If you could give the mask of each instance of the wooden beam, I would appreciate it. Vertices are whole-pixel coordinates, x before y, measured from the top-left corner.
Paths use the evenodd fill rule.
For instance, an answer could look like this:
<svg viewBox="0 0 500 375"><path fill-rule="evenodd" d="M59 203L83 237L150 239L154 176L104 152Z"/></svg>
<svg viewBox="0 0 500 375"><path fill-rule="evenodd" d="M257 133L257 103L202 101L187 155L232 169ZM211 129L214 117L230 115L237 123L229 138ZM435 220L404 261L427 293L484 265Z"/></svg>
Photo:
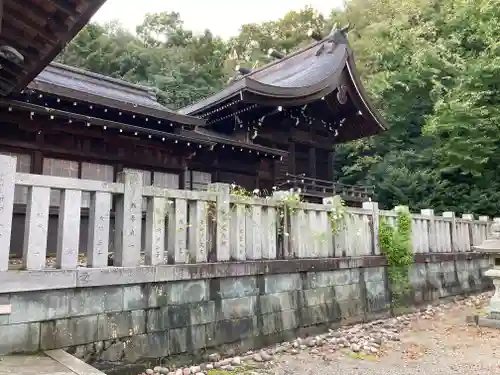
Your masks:
<svg viewBox="0 0 500 375"><path fill-rule="evenodd" d="M4 0L0 0L0 35L2 32L2 28L3 12L4 4Z"/></svg>
<svg viewBox="0 0 500 375"><path fill-rule="evenodd" d="M72 17L76 16L78 12L77 11L76 7L70 4L72 3L67 1L49 0L45 0L51 5L55 8L64 13L68 16Z"/></svg>

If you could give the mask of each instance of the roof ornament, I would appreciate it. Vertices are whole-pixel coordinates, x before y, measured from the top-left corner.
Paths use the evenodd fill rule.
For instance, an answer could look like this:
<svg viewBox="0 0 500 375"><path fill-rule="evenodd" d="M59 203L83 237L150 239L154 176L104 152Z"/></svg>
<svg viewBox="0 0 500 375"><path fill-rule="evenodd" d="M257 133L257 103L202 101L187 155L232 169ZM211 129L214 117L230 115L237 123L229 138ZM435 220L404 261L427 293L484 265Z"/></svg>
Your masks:
<svg viewBox="0 0 500 375"><path fill-rule="evenodd" d="M339 29L335 23L330 33L325 39L325 43L323 43L316 53L316 56L320 56L324 52L326 48L325 44L329 44L329 48L325 53L332 54L336 45L343 44L347 44L347 34L353 27L349 24L344 27Z"/></svg>
<svg viewBox="0 0 500 375"><path fill-rule="evenodd" d="M277 59L282 59L285 55L278 51L272 48L271 47L268 51L268 56Z"/></svg>
<svg viewBox="0 0 500 375"><path fill-rule="evenodd" d="M308 37L313 39L317 41L321 41L323 38L323 36L318 32L313 29L310 29L307 34Z"/></svg>
<svg viewBox="0 0 500 375"><path fill-rule="evenodd" d="M17 50L11 46L7 45L4 45L0 46L0 58L4 59L14 64L19 65L23 64L24 60L24 56Z"/></svg>
<svg viewBox="0 0 500 375"><path fill-rule="evenodd" d="M239 66L241 65L237 65L235 68L236 71L243 75L245 75L251 73L251 69L250 69L243 67Z"/></svg>
<svg viewBox="0 0 500 375"><path fill-rule="evenodd" d="M340 85L337 89L337 94L336 96L339 103L340 104L346 104L347 100L347 86L345 85Z"/></svg>

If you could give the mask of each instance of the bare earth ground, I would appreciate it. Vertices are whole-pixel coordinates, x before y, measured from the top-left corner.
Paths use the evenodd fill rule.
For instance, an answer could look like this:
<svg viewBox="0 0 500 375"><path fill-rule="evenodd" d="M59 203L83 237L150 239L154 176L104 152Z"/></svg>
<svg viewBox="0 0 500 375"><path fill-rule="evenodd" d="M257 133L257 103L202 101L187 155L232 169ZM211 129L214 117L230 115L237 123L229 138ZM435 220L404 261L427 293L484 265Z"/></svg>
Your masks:
<svg viewBox="0 0 500 375"><path fill-rule="evenodd" d="M500 331L468 325L466 321L466 316L483 312L484 298L475 297L455 303L444 304L437 308L434 314L419 314L400 331L400 341L390 341L382 343L378 356L354 354L350 349L332 350L329 344L309 350L300 350L298 354L276 355L271 365L263 371L258 369L254 372L279 375L298 374L331 374L354 375L360 374L408 375L427 374L440 375L456 374L479 375L500 374Z"/></svg>

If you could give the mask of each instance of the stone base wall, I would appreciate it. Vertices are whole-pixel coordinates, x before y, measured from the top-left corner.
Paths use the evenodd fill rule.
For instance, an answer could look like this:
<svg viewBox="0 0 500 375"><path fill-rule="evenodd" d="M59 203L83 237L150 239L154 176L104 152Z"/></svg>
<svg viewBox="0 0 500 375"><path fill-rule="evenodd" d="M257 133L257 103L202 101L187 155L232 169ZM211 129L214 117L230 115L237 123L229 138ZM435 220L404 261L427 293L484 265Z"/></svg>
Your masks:
<svg viewBox="0 0 500 375"><path fill-rule="evenodd" d="M364 257L360 258L248 262L228 264L170 266L169 281L139 282L129 274L134 270L128 270L127 278L112 286L88 286L8 293L0 294L0 302L12 305L12 314L0 316L0 354L14 353L63 348L89 361L119 361L132 362L146 358L155 358L185 353L202 355L205 351L246 350L299 336L306 330L373 319L389 315L391 310L390 295L383 257ZM419 255L409 273L413 289L413 303L418 304L449 296L482 291L489 287L489 281L483 275L490 262L478 254L456 253Z"/></svg>

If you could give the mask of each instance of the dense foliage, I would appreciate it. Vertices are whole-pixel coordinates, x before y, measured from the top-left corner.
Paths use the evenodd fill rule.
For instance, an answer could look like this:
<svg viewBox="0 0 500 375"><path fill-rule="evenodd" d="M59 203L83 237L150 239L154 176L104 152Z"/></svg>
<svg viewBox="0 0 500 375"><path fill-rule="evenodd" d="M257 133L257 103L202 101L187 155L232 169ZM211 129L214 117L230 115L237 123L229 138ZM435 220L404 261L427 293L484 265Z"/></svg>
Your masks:
<svg viewBox="0 0 500 375"><path fill-rule="evenodd" d="M391 225L384 217L380 222L379 231L379 237L380 247L387 260L387 266L388 276L391 293L391 300L396 307L400 306L404 302L411 290L409 278L409 268L414 262L414 258L411 245L412 225L412 219L407 207L403 206L397 206L397 217L395 221L395 225Z"/></svg>
<svg viewBox="0 0 500 375"><path fill-rule="evenodd" d="M243 25L239 34L229 40L222 40L208 31L199 36L184 28L179 13L149 14L133 35L114 24L102 26L90 24L80 33L59 58L63 62L115 77L156 87L161 101L172 108L178 108L221 89L232 75L237 64L252 67L267 62L266 51L271 47L285 53L309 42L306 31L312 28L326 32L336 23L343 25L349 22L356 26L350 38L363 79L373 100L383 113L392 128L386 134L337 147L336 178L348 183L368 183L376 185L377 199L386 208L401 204L409 205L412 210L428 207L437 209L498 215L497 203L500 197L500 174L497 167L500 157L500 142L497 135L500 125L500 0L351 0L343 10L323 16L309 8L296 12L290 12L281 19L271 22Z"/></svg>

